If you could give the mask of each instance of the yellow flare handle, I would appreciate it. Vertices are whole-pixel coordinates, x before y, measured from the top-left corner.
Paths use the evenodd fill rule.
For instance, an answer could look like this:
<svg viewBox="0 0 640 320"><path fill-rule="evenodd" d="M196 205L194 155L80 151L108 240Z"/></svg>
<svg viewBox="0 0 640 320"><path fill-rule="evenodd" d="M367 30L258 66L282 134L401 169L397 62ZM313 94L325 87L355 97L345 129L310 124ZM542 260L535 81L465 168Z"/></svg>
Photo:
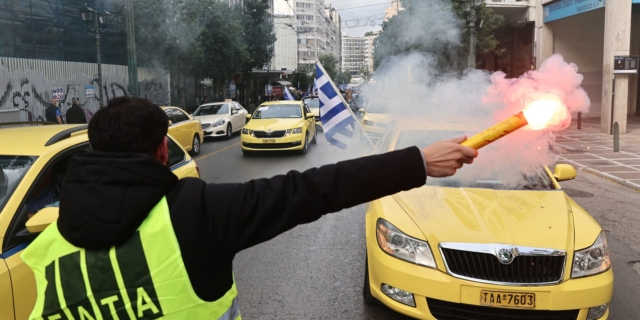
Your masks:
<svg viewBox="0 0 640 320"><path fill-rule="evenodd" d="M461 145L467 146L477 150L495 141L520 128L529 124L524 116L523 112L519 112L519 113L473 136L461 143Z"/></svg>

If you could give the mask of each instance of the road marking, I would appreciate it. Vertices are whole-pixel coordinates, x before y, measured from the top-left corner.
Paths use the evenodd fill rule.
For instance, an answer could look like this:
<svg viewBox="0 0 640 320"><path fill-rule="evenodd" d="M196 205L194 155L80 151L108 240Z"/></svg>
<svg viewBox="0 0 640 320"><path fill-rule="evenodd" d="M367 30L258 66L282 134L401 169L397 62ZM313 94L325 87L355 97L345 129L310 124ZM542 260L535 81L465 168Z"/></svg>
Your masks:
<svg viewBox="0 0 640 320"><path fill-rule="evenodd" d="M240 142L234 144L218 150L205 155L194 159L197 161L199 161L205 159L214 155L232 148L236 146L240 145Z"/></svg>

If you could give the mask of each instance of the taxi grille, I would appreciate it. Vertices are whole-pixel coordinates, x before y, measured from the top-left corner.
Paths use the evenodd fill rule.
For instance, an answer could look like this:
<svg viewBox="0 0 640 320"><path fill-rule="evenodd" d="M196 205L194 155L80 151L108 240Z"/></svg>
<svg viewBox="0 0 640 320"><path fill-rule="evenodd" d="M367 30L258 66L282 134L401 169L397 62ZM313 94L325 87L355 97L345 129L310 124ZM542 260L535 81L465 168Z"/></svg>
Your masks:
<svg viewBox="0 0 640 320"><path fill-rule="evenodd" d="M254 133L255 137L260 138L275 138L284 137L286 130L281 130L277 131L270 132L260 131L254 131Z"/></svg>
<svg viewBox="0 0 640 320"><path fill-rule="evenodd" d="M487 281L504 283L525 284L538 284L556 282L561 279L565 262L565 256L517 256L511 264L503 264L499 262L498 258L491 254L466 251L445 248L441 248L445 261L450 272L457 275L469 278Z"/></svg>
<svg viewBox="0 0 640 320"><path fill-rule="evenodd" d="M513 309L479 306L456 303L427 298L428 307L432 315L439 320L478 320L482 319L501 320L524 319L564 320L574 320L578 318L579 310L562 310L558 311Z"/></svg>

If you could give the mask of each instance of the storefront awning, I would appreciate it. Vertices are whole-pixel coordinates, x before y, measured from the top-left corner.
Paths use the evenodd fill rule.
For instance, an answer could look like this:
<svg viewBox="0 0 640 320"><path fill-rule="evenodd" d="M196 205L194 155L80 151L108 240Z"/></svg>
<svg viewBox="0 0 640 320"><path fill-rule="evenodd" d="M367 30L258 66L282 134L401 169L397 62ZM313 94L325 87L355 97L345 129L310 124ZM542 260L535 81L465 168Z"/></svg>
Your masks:
<svg viewBox="0 0 640 320"><path fill-rule="evenodd" d="M292 83L288 81L281 80L279 81L275 81L275 82L280 84L284 86L292 86Z"/></svg>

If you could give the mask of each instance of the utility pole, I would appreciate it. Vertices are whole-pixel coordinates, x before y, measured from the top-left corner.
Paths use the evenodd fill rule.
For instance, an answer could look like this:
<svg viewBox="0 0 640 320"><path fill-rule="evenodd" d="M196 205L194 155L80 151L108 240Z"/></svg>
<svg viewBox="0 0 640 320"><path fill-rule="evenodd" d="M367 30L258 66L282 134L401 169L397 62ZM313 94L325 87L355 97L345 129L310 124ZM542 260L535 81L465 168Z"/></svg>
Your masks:
<svg viewBox="0 0 640 320"><path fill-rule="evenodd" d="M469 70L473 70L476 68L475 45L476 32L475 27L476 19L476 15L475 0L471 0L469 8L469 32L470 36L469 45L468 68Z"/></svg>
<svg viewBox="0 0 640 320"><path fill-rule="evenodd" d="M128 89L130 97L138 97L139 95L138 71L137 64L137 59L135 35L135 21L133 0L126 0L126 19L127 37L128 59L128 80L129 84Z"/></svg>

